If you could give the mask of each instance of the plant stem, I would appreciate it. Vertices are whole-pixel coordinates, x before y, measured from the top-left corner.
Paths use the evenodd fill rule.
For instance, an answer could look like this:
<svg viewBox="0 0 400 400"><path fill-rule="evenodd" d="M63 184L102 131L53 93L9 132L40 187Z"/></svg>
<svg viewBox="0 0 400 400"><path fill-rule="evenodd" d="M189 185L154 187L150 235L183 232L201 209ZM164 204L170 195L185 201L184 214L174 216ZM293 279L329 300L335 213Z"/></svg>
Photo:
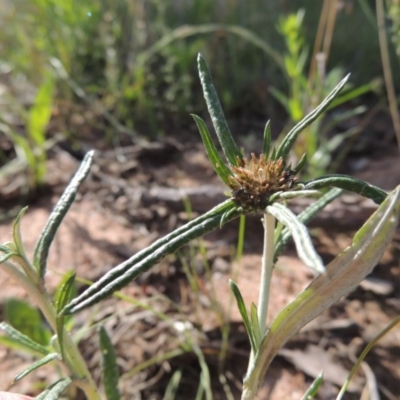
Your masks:
<svg viewBox="0 0 400 400"><path fill-rule="evenodd" d="M263 339L266 331L266 318L267 316L271 279L273 268L274 246L275 217L269 214L264 214L263 222L264 230L264 236L263 253L261 267L261 274L259 296L257 312L260 332L259 338ZM250 356L247 373L249 377L254 365L255 354L252 349ZM242 400L250 400L256 395L256 391L250 394L247 391L242 393Z"/></svg>
<svg viewBox="0 0 400 400"><path fill-rule="evenodd" d="M258 305L258 316L260 331L260 337L263 338L265 334L266 326L266 319L267 315L269 298L271 279L273 268L274 245L274 241L275 219L272 215L264 214L263 222L264 226L264 238L263 251L261 275L260 287Z"/></svg>

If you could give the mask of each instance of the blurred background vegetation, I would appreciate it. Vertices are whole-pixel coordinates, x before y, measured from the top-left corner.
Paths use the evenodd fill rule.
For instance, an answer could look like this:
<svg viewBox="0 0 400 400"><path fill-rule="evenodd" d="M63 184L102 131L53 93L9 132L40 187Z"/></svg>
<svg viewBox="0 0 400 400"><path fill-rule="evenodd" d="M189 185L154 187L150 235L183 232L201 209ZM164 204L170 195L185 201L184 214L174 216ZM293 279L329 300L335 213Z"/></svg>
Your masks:
<svg viewBox="0 0 400 400"><path fill-rule="evenodd" d="M378 3L384 6L384 27L387 38L392 71L398 71L400 47L400 1L394 0L335 0L274 0L57 0L0 0L0 22L2 29L0 40L0 179L16 168L29 167L31 185L38 185L43 179L47 151L55 141L67 141L76 151L85 150L84 142L99 137L105 146L116 146L173 135L178 138L194 132L195 126L189 113L207 116L196 67L196 54L201 51L209 65L228 120L235 135L261 135L265 122L270 118L275 135L285 131L312 109L346 73L352 72L351 84L335 105L328 124L315 124L298 145L295 155L309 154L309 175L315 175L335 168L331 155L344 139L359 132L362 128L343 129L335 136L330 135L335 126L352 116L364 114L376 104L386 107L387 102L384 88L376 8ZM393 73L392 87L400 85L400 74Z"/></svg>

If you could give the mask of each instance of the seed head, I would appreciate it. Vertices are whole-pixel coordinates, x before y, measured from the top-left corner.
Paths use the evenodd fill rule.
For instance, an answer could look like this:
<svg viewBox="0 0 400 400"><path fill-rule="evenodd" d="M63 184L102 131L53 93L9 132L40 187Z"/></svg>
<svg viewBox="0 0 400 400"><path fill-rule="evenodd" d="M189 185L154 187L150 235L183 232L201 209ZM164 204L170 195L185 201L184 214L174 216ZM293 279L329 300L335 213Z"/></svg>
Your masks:
<svg viewBox="0 0 400 400"><path fill-rule="evenodd" d="M266 160L263 153L258 159L253 152L250 160L238 158L238 166L231 166L232 176L229 176L229 185L232 190L232 196L233 200L246 210L264 210L268 204L270 196L275 193L291 189L295 182L294 171L289 169L285 170L284 162L282 158L275 160Z"/></svg>

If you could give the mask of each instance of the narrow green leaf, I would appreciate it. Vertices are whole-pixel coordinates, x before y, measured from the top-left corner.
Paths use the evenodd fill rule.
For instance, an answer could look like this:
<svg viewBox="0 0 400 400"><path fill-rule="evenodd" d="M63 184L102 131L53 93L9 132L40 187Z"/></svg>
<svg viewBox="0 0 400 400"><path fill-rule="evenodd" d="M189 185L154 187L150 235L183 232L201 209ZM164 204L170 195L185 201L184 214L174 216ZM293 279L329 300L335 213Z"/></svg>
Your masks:
<svg viewBox="0 0 400 400"><path fill-rule="evenodd" d="M276 153L277 151L275 147L273 147L272 150L270 159L272 160L276 160L277 158Z"/></svg>
<svg viewBox="0 0 400 400"><path fill-rule="evenodd" d="M307 156L305 152L299 161L297 165L293 170L295 175L302 169L305 164L307 160Z"/></svg>
<svg viewBox="0 0 400 400"><path fill-rule="evenodd" d="M348 74L331 92L326 98L318 107L305 117L297 124L291 129L283 140L278 149L276 154L275 159L283 158L285 161L296 139L299 134L303 130L320 116L329 106L332 102L338 95L346 83L349 78Z"/></svg>
<svg viewBox="0 0 400 400"><path fill-rule="evenodd" d="M21 267L22 267L25 273L32 281L36 283L38 281L38 277L36 271L28 260L22 238L21 231L21 222L22 218L26 211L27 211L28 207L24 207L18 214L16 219L13 225L13 247L18 254L15 257L13 261Z"/></svg>
<svg viewBox="0 0 400 400"><path fill-rule="evenodd" d="M46 268L48 254L50 246L54 238L58 228L73 202L80 186L87 176L90 170L94 152L89 150L75 175L61 197L50 216L42 232L34 251L34 259L33 263L41 278L44 279Z"/></svg>
<svg viewBox="0 0 400 400"><path fill-rule="evenodd" d="M26 376L30 373L43 366L49 363L55 359L59 359L59 354L57 353L50 353L41 359L37 361L32 364L27 368L16 376L15 375L14 382L14 383L20 380Z"/></svg>
<svg viewBox="0 0 400 400"><path fill-rule="evenodd" d="M7 254L11 252L16 253L17 251L17 249L14 243L12 242L5 242L7 243L0 244L0 252Z"/></svg>
<svg viewBox="0 0 400 400"><path fill-rule="evenodd" d="M266 160L268 160L271 147L271 131L270 120L268 120L265 127L264 131L263 142L262 154L264 154Z"/></svg>
<svg viewBox="0 0 400 400"><path fill-rule="evenodd" d="M62 358L65 359L64 344L63 336L65 329L65 320L66 316L61 312L66 305L71 299L75 285L75 273L71 273L60 288L56 304L57 317L56 318L57 332L57 336Z"/></svg>
<svg viewBox="0 0 400 400"><path fill-rule="evenodd" d="M381 189L362 180L354 178L349 176L337 174L328 175L319 177L308 182L304 182L304 189L320 189L330 187L335 187L349 191L355 192L364 197L369 198L379 205L385 200L387 196L387 192Z"/></svg>
<svg viewBox="0 0 400 400"><path fill-rule="evenodd" d="M199 73L204 95L210 116L218 138L225 156L231 165L238 165L237 158L238 156L241 160L243 157L232 136L225 118L217 93L213 84L210 72L203 57L200 53L197 60Z"/></svg>
<svg viewBox="0 0 400 400"><path fill-rule="evenodd" d="M12 345L21 346L25 348L34 353L38 353L43 355L47 355L50 353L48 349L40 344L34 341L28 336L22 333L13 327L4 322L0 322L0 330L4 331L7 335L11 341L7 344L6 341L0 340L1 341L11 347Z"/></svg>
<svg viewBox="0 0 400 400"><path fill-rule="evenodd" d="M274 193L274 194L270 196L269 201L270 205L276 201L285 199L284 200L302 197L320 197L322 193L320 191L316 190L295 190L291 191L281 192Z"/></svg>
<svg viewBox="0 0 400 400"><path fill-rule="evenodd" d="M324 208L330 203L342 194L343 190L336 188L332 189L320 198L305 210L296 217L305 225L320 211ZM281 253L292 237L292 235L289 229L285 228L281 233L281 234L276 242L274 257L274 262L276 262L279 255Z"/></svg>
<svg viewBox="0 0 400 400"><path fill-rule="evenodd" d="M68 378L63 378L52 384L42 393L35 397L35 400L59 400L61 396L63 393L72 382L71 378L67 377Z"/></svg>
<svg viewBox="0 0 400 400"><path fill-rule="evenodd" d="M60 311L59 306L60 302L62 302L64 297L63 291L65 290L65 286L68 280L69 281L73 275L74 275L76 279L76 273L72 270L70 270L65 273L62 277L55 290L53 296L53 302L58 312ZM71 293L70 291L69 297L70 299L74 298L77 294L77 288L75 284L71 286Z"/></svg>
<svg viewBox="0 0 400 400"><path fill-rule="evenodd" d="M180 369L174 372L167 387L163 397L163 400L173 400L177 397L176 396L180 382L182 375L182 370Z"/></svg>
<svg viewBox="0 0 400 400"><path fill-rule="evenodd" d="M224 224L232 219L231 217L239 211L241 211L237 208L234 208L228 211L223 214L220 221L220 226L219 226L221 229Z"/></svg>
<svg viewBox="0 0 400 400"><path fill-rule="evenodd" d="M0 257L0 264L4 263L5 262L10 258L17 256L19 255L17 253L9 252L5 254Z"/></svg>
<svg viewBox="0 0 400 400"><path fill-rule="evenodd" d="M248 334L251 346L255 354L258 348L254 330L253 332L253 327L249 317L247 311L243 298L239 289L235 282L229 279L229 285L232 292L235 298L237 303L238 309L242 317L246 330Z"/></svg>
<svg viewBox="0 0 400 400"><path fill-rule="evenodd" d="M121 399L120 394L118 387L119 378L119 374L116 356L114 348L110 339L104 327L100 327L99 333L100 339L100 345L102 357L102 361L101 365L102 369L102 379L104 386L107 400L117 400Z"/></svg>
<svg viewBox="0 0 400 400"><path fill-rule="evenodd" d="M312 244L312 242L305 225L300 222L296 216L285 206L279 203L274 203L266 208L267 212L272 215L290 230L296 245L296 248L300 259L310 268L320 273L324 273L325 269L322 260L316 252Z"/></svg>
<svg viewBox="0 0 400 400"><path fill-rule="evenodd" d="M232 200L227 200L203 215L189 222L185 225L177 229L168 235L158 240L148 247L133 256L111 270L79 296L70 302L62 312L66 314L71 314L96 303L109 296L115 291L120 289L162 260L166 256L173 253L188 242L220 227L222 217L225 215L225 223L237 217L242 213L238 210L229 214L227 218L225 214L231 210L237 208Z"/></svg>
<svg viewBox="0 0 400 400"><path fill-rule="evenodd" d="M310 400L314 399L318 392L324 381L323 376L323 372L321 372L314 380L304 395L301 400Z"/></svg>
<svg viewBox="0 0 400 400"><path fill-rule="evenodd" d="M372 349L378 342L381 339L388 334L388 332L394 328L400 323L400 317L399 315L389 323L385 328L381 329L375 337L371 339L367 345L358 357L346 379L346 380L337 396L336 400L342 400L352 379L356 375L357 371L362 364L365 358Z"/></svg>
<svg viewBox="0 0 400 400"><path fill-rule="evenodd" d="M260 326L257 311L257 306L253 303L252 302L250 309L250 318L252 329L253 334L254 332L254 339L256 347L256 350L253 352L256 352L260 345L262 339L260 331Z"/></svg>
<svg viewBox="0 0 400 400"><path fill-rule="evenodd" d="M215 171L222 180L227 186L231 186L230 185L228 177L232 174L231 170L227 167L222 159L219 154L213 142L210 134L204 122L201 118L196 115L192 114L200 133L209 159L212 164Z"/></svg>
<svg viewBox="0 0 400 400"><path fill-rule="evenodd" d="M199 346L192 342L192 348L198 359L199 364L201 369L200 380L196 397L196 400L203 400L203 393L205 393L205 400L212 400L213 398L211 387L211 382L209 369L203 353Z"/></svg>
<svg viewBox="0 0 400 400"><path fill-rule="evenodd" d="M73 297L76 292L75 279L77 274L72 271L70 271L64 275L62 279L62 283L58 287L54 296L54 300L57 313L60 313L65 306Z"/></svg>
<svg viewBox="0 0 400 400"><path fill-rule="evenodd" d="M48 344L51 336L51 333L44 323L42 316L38 308L31 306L27 301L15 298L7 298L5 305L5 314L7 322L18 331L29 337L35 342L39 343L44 346Z"/></svg>
<svg viewBox="0 0 400 400"><path fill-rule="evenodd" d="M29 135L35 142L35 143L40 145L45 142L45 129L51 117L51 112L53 95L54 85L54 79L50 74L39 88L33 105L29 111L29 116L27 126Z"/></svg>
<svg viewBox="0 0 400 400"><path fill-rule="evenodd" d="M26 254L22 239L21 232L21 220L23 216L28 209L28 207L25 207L21 209L21 210L18 214L13 226L13 238L18 254L22 256L24 258L26 258Z"/></svg>

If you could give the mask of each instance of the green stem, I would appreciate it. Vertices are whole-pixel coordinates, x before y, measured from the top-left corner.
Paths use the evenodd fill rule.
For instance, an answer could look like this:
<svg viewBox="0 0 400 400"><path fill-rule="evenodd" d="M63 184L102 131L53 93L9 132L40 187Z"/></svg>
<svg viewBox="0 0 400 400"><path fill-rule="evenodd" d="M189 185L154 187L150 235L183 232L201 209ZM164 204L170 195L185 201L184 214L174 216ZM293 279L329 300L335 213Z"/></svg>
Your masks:
<svg viewBox="0 0 400 400"><path fill-rule="evenodd" d="M263 222L264 228L264 236L263 253L261 267L261 274L259 296L257 312L260 332L259 336L262 340L264 337L266 329L266 320L268 309L272 271L273 271L274 249L275 217L269 214L264 214ZM254 367L254 361L256 355L252 349L250 356L248 367L247 376L249 376ZM242 395L242 400L250 400L254 398L257 390L250 392L244 391Z"/></svg>

